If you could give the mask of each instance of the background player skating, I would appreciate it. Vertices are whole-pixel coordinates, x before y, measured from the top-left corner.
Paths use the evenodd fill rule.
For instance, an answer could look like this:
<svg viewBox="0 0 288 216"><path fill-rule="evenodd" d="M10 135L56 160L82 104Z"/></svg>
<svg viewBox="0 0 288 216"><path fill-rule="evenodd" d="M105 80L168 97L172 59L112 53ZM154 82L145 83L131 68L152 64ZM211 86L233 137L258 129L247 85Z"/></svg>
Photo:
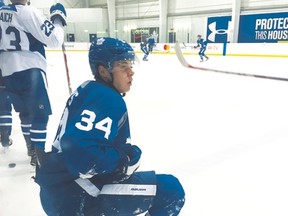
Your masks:
<svg viewBox="0 0 288 216"><path fill-rule="evenodd" d="M1 53L0 56L0 68L2 72L4 82L15 111L18 112L21 122L21 128L26 142L28 154L31 158L30 165L36 165L36 155L34 147L38 147L43 151L46 140L46 132L49 115L52 113L47 90L46 71L47 66L44 46L53 47L61 47L64 39L64 32L63 28L66 24L66 12L62 4L57 3L50 8L50 12L51 16L49 20L40 13L38 9L27 5L27 0L11 0L11 4L4 6L0 8L0 15L4 18L0 20L1 35L0 46Z"/></svg>
<svg viewBox="0 0 288 216"><path fill-rule="evenodd" d="M155 39L153 35L151 34L147 39L148 45L148 49L151 54L153 51L153 49L155 45Z"/></svg>
<svg viewBox="0 0 288 216"><path fill-rule="evenodd" d="M205 54L206 49L207 45L207 41L203 39L201 35L197 35L197 45L193 47L195 48L199 47L200 49L198 54L199 54L201 61L199 62L203 62L203 57L205 57L206 61L209 59Z"/></svg>
<svg viewBox="0 0 288 216"><path fill-rule="evenodd" d="M71 95L66 104L53 145L52 150L41 163L39 169L36 173L36 182L40 185L42 206L48 216L74 216L78 215L93 216L104 215L108 216L119 215L132 216L148 211L147 215L155 216L178 215L184 204L185 196L184 190L176 177L166 174L157 174L153 171L136 171L139 166L142 152L138 146L131 144L128 112L123 96L129 91L132 84L134 72L133 65L135 58L134 50L127 42L117 39L105 37L99 38L92 42L89 52L89 63L95 80L88 80L78 87Z"/></svg>
<svg viewBox="0 0 288 216"><path fill-rule="evenodd" d="M147 48L147 42L145 43L146 42L141 42L140 44L140 48L141 50L144 54L144 56L142 60L144 61L148 61L147 56L148 58L149 52Z"/></svg>

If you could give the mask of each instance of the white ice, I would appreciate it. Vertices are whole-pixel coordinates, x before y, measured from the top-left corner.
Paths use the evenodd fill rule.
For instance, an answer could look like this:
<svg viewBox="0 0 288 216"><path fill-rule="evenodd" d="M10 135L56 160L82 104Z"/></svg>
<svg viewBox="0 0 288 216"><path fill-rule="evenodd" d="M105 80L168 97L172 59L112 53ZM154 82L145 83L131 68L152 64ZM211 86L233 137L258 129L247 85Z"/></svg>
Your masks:
<svg viewBox="0 0 288 216"><path fill-rule="evenodd" d="M171 54L164 55L150 54L148 62L142 62L135 74L132 89L125 97L130 115L130 122L133 143L141 147L143 151L141 170L154 170L158 173L169 173L177 176L182 183L186 192L186 203L180 215L181 216L288 216L288 188L287 156L288 150L288 82L203 71L183 68L177 60L176 56ZM44 216L39 199L39 187L33 180L30 165L21 131L18 115L13 112L13 128L12 137L14 143L6 154L0 153L0 216ZM199 56L184 56L190 63L197 66L278 77L288 77L287 58L230 57L220 57L210 56L209 62L199 63ZM50 118L47 143L52 143L68 94L68 89L62 52L47 52L49 91L54 114ZM67 52L68 66L73 90L86 79L92 79L88 63L87 52ZM17 167L7 168L8 162L17 162Z"/></svg>

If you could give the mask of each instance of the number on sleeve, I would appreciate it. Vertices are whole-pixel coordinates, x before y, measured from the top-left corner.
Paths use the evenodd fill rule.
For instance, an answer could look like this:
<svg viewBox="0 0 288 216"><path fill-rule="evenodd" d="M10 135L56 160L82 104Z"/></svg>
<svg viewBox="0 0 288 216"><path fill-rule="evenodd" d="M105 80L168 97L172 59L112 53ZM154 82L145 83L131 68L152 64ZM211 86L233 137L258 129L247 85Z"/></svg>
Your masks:
<svg viewBox="0 0 288 216"><path fill-rule="evenodd" d="M46 20L45 19L44 24L41 25L41 30L44 30L46 36L49 37L54 29L55 27L50 21Z"/></svg>

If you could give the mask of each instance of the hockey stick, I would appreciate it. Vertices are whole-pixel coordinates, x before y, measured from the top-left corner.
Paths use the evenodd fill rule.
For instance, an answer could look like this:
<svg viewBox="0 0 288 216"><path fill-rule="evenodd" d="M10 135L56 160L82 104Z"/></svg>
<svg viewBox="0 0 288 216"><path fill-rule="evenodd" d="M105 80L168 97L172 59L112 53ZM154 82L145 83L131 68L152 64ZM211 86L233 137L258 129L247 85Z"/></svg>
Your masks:
<svg viewBox="0 0 288 216"><path fill-rule="evenodd" d="M72 92L70 77L68 65L67 59L65 45L63 41L62 47L62 51L65 65L66 75L68 87L69 93L70 95Z"/></svg>
<svg viewBox="0 0 288 216"><path fill-rule="evenodd" d="M62 50L64 61L66 73L67 82L68 86L69 94L73 93L72 92L70 77L68 65L66 51L64 41L62 45ZM59 3L59 0L56 0L56 3Z"/></svg>
<svg viewBox="0 0 288 216"><path fill-rule="evenodd" d="M176 56L182 65L187 68L195 69L199 70L208 71L214 72L227 74L244 76L258 78L268 79L282 81L288 81L288 78L275 77L269 76L260 75L243 73L227 71L214 69L200 67L194 66L188 63L184 57L182 52L181 49L179 42L176 42L175 47Z"/></svg>

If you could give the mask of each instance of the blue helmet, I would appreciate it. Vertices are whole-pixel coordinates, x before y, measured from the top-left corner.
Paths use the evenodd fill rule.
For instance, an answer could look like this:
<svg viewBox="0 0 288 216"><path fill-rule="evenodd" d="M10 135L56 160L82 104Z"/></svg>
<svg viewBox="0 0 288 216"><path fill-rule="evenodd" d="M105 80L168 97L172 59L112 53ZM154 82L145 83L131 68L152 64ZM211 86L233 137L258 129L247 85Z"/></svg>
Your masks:
<svg viewBox="0 0 288 216"><path fill-rule="evenodd" d="M114 62L123 60L124 61L126 60L135 61L135 53L132 47L125 41L119 39L107 37L102 37L100 38L95 38L93 42L91 44L89 52L89 62L91 70L94 76L98 76L98 65L102 65L110 71L112 70Z"/></svg>

